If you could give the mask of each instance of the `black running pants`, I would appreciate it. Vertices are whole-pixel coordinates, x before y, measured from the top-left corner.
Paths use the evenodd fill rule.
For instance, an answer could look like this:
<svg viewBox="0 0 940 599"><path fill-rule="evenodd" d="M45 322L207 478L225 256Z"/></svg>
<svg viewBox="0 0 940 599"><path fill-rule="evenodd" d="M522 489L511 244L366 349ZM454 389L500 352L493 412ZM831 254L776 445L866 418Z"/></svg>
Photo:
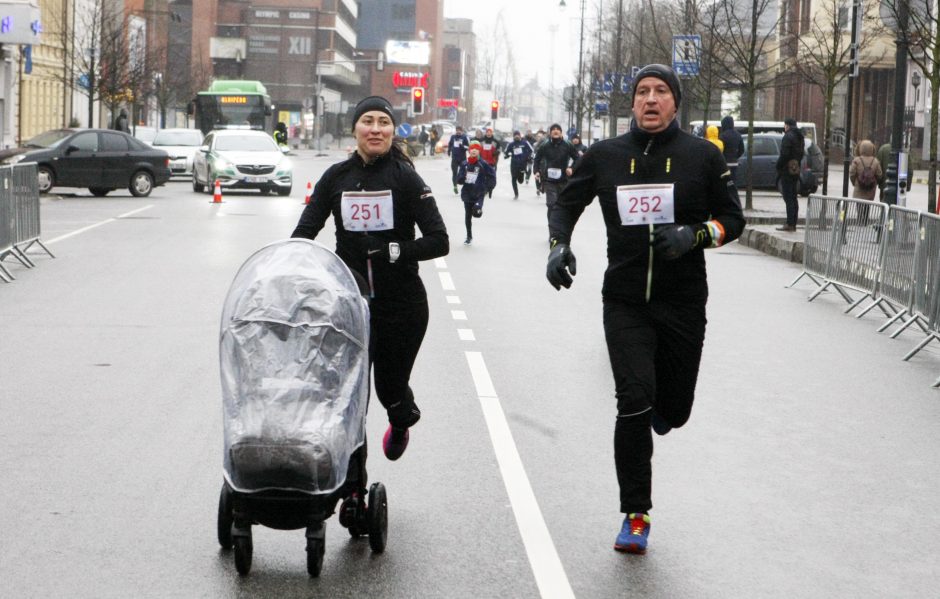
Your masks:
<svg viewBox="0 0 940 599"><path fill-rule="evenodd" d="M387 411L390 424L403 429L417 422L420 416L409 383L414 364L428 326L429 312L426 295L410 300L373 300L371 304L370 359L372 363L374 385L378 399Z"/></svg>
<svg viewBox="0 0 940 599"><path fill-rule="evenodd" d="M603 312L604 328L615 384L617 403L617 418L614 436L615 462L620 491L620 504L622 513L647 512L652 507L651 488L653 442L650 424L653 411L674 428L682 427L690 416L703 345L706 321L704 302L695 304L655 303L633 304L605 298Z"/></svg>

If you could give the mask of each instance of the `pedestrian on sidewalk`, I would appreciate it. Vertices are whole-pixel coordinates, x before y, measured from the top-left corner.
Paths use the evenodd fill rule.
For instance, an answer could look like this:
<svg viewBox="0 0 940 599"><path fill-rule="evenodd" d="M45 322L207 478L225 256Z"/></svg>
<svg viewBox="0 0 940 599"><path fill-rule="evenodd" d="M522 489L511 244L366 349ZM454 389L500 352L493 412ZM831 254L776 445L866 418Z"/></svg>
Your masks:
<svg viewBox="0 0 940 599"><path fill-rule="evenodd" d="M719 137L719 131L717 125L709 125L706 130L705 138L710 142L716 146L723 154L724 151L724 145L723 141Z"/></svg>
<svg viewBox="0 0 940 599"><path fill-rule="evenodd" d="M798 201L799 178L804 149L803 137L794 118L790 117L784 120L785 131L781 145L781 150L776 165L778 183L786 208L786 224L776 229L780 231L795 232L797 223L799 206Z"/></svg>
<svg viewBox="0 0 940 599"><path fill-rule="evenodd" d="M723 144L723 154L730 171L732 181L736 181L736 176L739 160L744 152L744 145L742 135L736 130L733 117L729 115L724 117L721 122L721 131L719 138Z"/></svg>
<svg viewBox="0 0 940 599"><path fill-rule="evenodd" d="M653 431L662 436L684 425L690 416L705 334L707 289L704 248L719 246L739 238L745 223L737 192L721 153L713 144L681 131L676 116L681 99L680 80L669 66L653 64L640 69L633 82L633 122L627 134L593 143L549 212L551 244L546 276L554 288L570 287L577 263L569 245L575 224L586 207L598 196L606 227L608 264L602 289L604 330L616 389L617 415L614 436L614 455L620 491L620 511L626 514L613 546L616 551L641 554L646 552L650 525ZM564 358L569 368L577 356L569 355ZM644 207L640 199L655 198Z"/></svg>
<svg viewBox="0 0 940 599"><path fill-rule="evenodd" d="M867 139L859 142L856 146L856 154L850 166L849 177L853 187L852 198L873 201L880 182L884 176L880 162L875 156L875 147L873 142Z"/></svg>
<svg viewBox="0 0 940 599"><path fill-rule="evenodd" d="M508 144L503 157L510 159L510 169L512 186L515 200L519 197L518 185L523 183L526 173L527 166L530 161L534 151L530 144L526 140L522 138L521 132L517 130L513 135L513 141Z"/></svg>
<svg viewBox="0 0 940 599"><path fill-rule="evenodd" d="M496 183L496 172L491 166L480 158L481 143L474 139L470 144L467 160L460 167L457 178L458 183L462 185L461 196L465 209L465 221L466 237L463 245L470 245L472 241L472 218L482 218L483 203L487 193L491 193Z"/></svg>
<svg viewBox="0 0 940 599"><path fill-rule="evenodd" d="M578 163L583 156L587 149L587 147L582 141L580 135L576 134L571 138L571 144L577 154L577 158L572 166L572 169L576 168Z"/></svg>
<svg viewBox="0 0 940 599"><path fill-rule="evenodd" d="M458 193L458 187L457 178L459 167L466 159L468 146L470 142L464 131L463 127L458 125L455 130L449 141L447 153L451 158L451 164L453 191L456 196Z"/></svg>
<svg viewBox="0 0 940 599"><path fill-rule="evenodd" d="M385 97L371 96L359 102L354 111L353 128L357 149L347 159L328 168L317 183L311 201L305 208L291 236L314 240L331 214L336 225L336 252L362 283L367 282L370 294L370 358L376 395L387 414L389 425L383 439L383 450L388 460L397 460L407 448L410 429L422 416L409 385L411 373L428 325L429 313L426 291L419 275L418 262L447 255L449 248L448 235L431 190L417 173L409 156L393 141L396 124L392 106ZM423 235L416 239L415 226Z"/></svg>

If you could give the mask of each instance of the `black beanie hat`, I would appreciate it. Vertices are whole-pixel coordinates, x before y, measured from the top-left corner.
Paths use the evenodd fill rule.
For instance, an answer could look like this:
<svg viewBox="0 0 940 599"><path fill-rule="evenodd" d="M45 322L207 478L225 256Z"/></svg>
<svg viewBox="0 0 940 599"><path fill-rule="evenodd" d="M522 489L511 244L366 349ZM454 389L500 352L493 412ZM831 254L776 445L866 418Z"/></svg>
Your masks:
<svg viewBox="0 0 940 599"><path fill-rule="evenodd" d="M681 85L678 77L671 67L660 64L651 64L640 69L633 81L633 86L632 90L634 99L636 94L636 89L640 81L647 77L655 77L665 82L669 87L674 97L677 109L681 102Z"/></svg>
<svg viewBox="0 0 940 599"><path fill-rule="evenodd" d="M562 129L561 125L557 123L554 123L550 126L549 131L550 132L555 129L562 131Z"/></svg>
<svg viewBox="0 0 940 599"><path fill-rule="evenodd" d="M385 113L391 118L393 125L397 125L391 104L388 100L380 96L370 96L362 100L356 105L352 125L352 130L355 131L355 125L363 114L372 111L379 111Z"/></svg>

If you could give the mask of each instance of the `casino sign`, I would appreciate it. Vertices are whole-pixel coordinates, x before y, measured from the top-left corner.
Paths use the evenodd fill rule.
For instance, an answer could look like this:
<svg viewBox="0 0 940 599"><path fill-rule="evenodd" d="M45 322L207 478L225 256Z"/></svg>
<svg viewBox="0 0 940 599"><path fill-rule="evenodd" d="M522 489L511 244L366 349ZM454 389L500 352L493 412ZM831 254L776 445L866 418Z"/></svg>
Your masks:
<svg viewBox="0 0 940 599"><path fill-rule="evenodd" d="M421 87L428 88L429 73L401 71L395 71L393 74L393 83L396 88L402 88Z"/></svg>

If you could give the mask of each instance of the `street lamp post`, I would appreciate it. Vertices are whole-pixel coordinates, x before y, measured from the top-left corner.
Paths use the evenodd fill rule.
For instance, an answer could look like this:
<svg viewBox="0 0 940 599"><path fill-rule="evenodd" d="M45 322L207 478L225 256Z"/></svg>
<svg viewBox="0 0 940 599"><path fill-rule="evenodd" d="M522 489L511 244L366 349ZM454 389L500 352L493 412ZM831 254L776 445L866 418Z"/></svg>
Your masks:
<svg viewBox="0 0 940 599"><path fill-rule="evenodd" d="M908 29L909 7L908 0L899 0L896 6L897 13L896 63L895 74L894 111L892 125L891 150L890 158L886 173L886 182L882 201L890 205L897 204L899 192L899 159L902 148L902 135L904 124L904 100L906 93L908 41Z"/></svg>

